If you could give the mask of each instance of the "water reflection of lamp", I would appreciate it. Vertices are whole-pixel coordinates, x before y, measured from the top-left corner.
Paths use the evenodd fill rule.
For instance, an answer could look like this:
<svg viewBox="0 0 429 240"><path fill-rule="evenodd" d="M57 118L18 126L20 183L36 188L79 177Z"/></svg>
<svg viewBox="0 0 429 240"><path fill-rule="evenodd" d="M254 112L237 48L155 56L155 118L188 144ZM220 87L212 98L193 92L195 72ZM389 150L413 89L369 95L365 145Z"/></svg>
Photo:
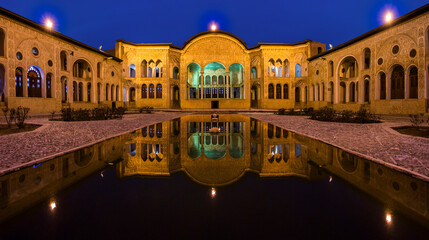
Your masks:
<svg viewBox="0 0 429 240"><path fill-rule="evenodd" d="M53 211L56 207L56 202L54 201L53 200L50 204L51 211Z"/></svg>
<svg viewBox="0 0 429 240"><path fill-rule="evenodd" d="M213 199L216 195L216 190L213 186L213 188L211 188L211 196Z"/></svg>
<svg viewBox="0 0 429 240"><path fill-rule="evenodd" d="M392 215L390 211L387 211L386 214L386 218L385 219L387 224L391 224L392 220Z"/></svg>

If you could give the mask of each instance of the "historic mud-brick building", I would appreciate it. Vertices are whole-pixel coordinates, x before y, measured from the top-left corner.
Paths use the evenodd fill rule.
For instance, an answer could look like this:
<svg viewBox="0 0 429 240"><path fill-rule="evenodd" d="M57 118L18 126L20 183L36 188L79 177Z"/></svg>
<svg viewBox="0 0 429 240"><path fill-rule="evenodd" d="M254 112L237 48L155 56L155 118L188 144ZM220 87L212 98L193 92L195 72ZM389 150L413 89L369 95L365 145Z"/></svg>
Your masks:
<svg viewBox="0 0 429 240"><path fill-rule="evenodd" d="M239 37L224 31L206 31L192 37L180 47L167 43L133 43L118 39L114 50L102 51L86 45L4 9L0 9L0 83L1 105L14 107L20 105L31 107L31 113L58 111L65 105L77 108L91 108L99 105L136 107L151 106L158 108L200 109L204 108L237 109L263 108L270 109L331 106L339 110L347 109L356 110L363 105L375 113L392 114L427 113L429 101L428 73L429 59L429 4L334 48L326 50L325 44L309 40L296 43L262 43L250 48Z"/></svg>

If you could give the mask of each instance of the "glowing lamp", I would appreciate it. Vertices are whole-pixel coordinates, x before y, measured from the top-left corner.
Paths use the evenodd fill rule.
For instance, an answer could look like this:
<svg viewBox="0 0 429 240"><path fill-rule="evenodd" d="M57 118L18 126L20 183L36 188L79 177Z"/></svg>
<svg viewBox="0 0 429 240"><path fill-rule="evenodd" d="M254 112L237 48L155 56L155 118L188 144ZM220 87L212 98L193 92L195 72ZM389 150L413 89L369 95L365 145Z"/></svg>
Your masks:
<svg viewBox="0 0 429 240"><path fill-rule="evenodd" d="M51 202L50 205L51 210L54 210L56 207L56 203L55 202Z"/></svg>
<svg viewBox="0 0 429 240"><path fill-rule="evenodd" d="M211 27L210 27L212 31L218 30L217 29L217 25L213 23L212 25L211 23Z"/></svg>
<svg viewBox="0 0 429 240"><path fill-rule="evenodd" d="M393 14L391 12L387 12L385 16L385 22L388 23L392 21L393 19Z"/></svg>
<svg viewBox="0 0 429 240"><path fill-rule="evenodd" d="M45 26L50 29L54 28L53 27L53 23L51 19L47 19L45 22Z"/></svg>

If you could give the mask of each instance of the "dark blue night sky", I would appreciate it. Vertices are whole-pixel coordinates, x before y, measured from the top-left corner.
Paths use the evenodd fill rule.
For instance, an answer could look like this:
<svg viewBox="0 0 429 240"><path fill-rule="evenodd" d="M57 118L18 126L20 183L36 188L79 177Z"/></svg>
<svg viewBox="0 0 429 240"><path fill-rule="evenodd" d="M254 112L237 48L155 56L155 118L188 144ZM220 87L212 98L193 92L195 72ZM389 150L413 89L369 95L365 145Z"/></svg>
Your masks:
<svg viewBox="0 0 429 240"><path fill-rule="evenodd" d="M128 41L142 43L171 42L179 47L190 37L202 31L208 30L208 26L211 21L218 21L220 29L231 32L244 40L250 48L260 42L296 42L308 39L338 45L381 25L383 10L387 8L396 9L396 18L428 3L428 0L394 0L390 1L374 0L330 0L324 1L298 0L294 1L284 0L265 0L259 1L247 0L243 1L227 0L208 1L204 0L175 1L171 0L134 1L128 0L75 0L71 1L59 0L1 0L0 6L42 24L42 17L47 14L53 15L56 19L56 29L66 35L97 48L102 44L104 49L113 48L116 40L122 38Z"/></svg>

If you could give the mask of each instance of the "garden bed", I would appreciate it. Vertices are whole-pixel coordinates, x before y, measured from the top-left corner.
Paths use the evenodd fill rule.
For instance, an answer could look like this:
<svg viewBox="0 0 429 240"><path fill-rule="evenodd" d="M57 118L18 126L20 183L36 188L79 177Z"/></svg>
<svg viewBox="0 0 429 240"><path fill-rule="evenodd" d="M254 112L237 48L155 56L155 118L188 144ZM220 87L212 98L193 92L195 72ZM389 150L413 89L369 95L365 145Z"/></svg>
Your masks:
<svg viewBox="0 0 429 240"><path fill-rule="evenodd" d="M18 128L17 126L13 125L10 127L9 127L5 124L0 124L0 136L17 133L24 132L32 131L40 127L42 125L32 124L24 124L23 128Z"/></svg>
<svg viewBox="0 0 429 240"><path fill-rule="evenodd" d="M404 134L414 136L429 138L429 127L417 127L419 128L412 126L405 126L401 127L397 127L391 128L398 132L402 134Z"/></svg>

